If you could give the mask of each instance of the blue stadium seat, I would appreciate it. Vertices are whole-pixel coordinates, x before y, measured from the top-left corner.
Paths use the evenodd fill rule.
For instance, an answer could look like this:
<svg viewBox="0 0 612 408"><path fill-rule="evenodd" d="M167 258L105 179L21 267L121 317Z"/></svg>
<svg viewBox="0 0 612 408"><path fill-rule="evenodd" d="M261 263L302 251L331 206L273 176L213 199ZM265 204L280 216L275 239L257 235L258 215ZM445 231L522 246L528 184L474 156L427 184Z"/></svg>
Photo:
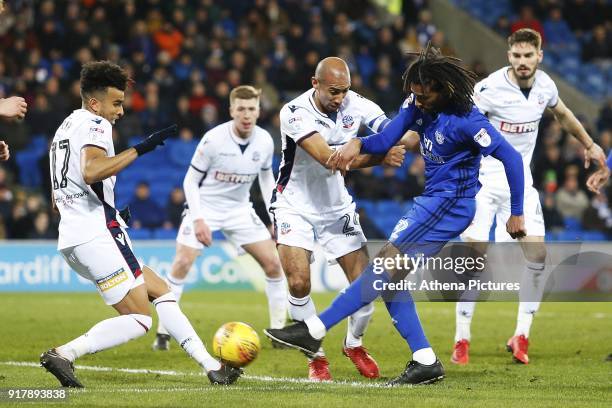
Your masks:
<svg viewBox="0 0 612 408"><path fill-rule="evenodd" d="M171 229L162 228L158 228L153 231L152 237L153 239L164 240L172 240L176 239L177 234L178 230L173 228Z"/></svg>
<svg viewBox="0 0 612 408"><path fill-rule="evenodd" d="M374 214L376 211L376 204L375 202L370 200L361 199L357 201L356 202L357 209L362 208L363 208L370 218L374 216Z"/></svg>
<svg viewBox="0 0 612 408"><path fill-rule="evenodd" d="M608 239L607 238L606 234L600 231L585 231L582 233L582 237L584 241L605 241Z"/></svg>
<svg viewBox="0 0 612 408"><path fill-rule="evenodd" d="M560 241L582 241L584 232L582 231L562 231L557 234L557 240Z"/></svg>
<svg viewBox="0 0 612 408"><path fill-rule="evenodd" d="M400 203L393 200L379 200L376 205L376 212L380 215L384 214L385 215L393 216L397 221L403 212L402 211L402 206Z"/></svg>
<svg viewBox="0 0 612 408"><path fill-rule="evenodd" d="M152 231L148 229L139 229L132 228L128 229L128 234L131 239L136 239L134 240L143 239L151 239L152 237Z"/></svg>
<svg viewBox="0 0 612 408"><path fill-rule="evenodd" d="M582 229L581 223L579 219L571 217L565 217L564 220L565 229L568 231L581 231Z"/></svg>

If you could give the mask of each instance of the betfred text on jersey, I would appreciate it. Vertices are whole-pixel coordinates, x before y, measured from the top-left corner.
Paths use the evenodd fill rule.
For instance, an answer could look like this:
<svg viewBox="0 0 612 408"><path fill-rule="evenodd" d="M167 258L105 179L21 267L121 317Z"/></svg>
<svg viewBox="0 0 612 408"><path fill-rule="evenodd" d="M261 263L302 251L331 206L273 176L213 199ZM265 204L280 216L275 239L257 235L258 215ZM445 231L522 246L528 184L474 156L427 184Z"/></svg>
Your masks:
<svg viewBox="0 0 612 408"><path fill-rule="evenodd" d="M215 180L223 182L242 184L249 183L253 182L256 178L258 174L244 174L226 173L218 171L215 174Z"/></svg>
<svg viewBox="0 0 612 408"><path fill-rule="evenodd" d="M538 128L539 121L535 121L522 123L511 123L502 121L500 124L500 131L508 133L526 133L537 132Z"/></svg>

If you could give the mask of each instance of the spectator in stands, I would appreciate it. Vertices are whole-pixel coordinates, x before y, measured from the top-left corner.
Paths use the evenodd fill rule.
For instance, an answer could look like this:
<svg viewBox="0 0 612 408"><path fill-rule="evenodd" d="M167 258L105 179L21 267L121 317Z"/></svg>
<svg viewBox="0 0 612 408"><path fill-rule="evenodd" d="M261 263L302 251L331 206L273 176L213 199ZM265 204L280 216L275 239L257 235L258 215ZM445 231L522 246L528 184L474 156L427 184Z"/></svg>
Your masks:
<svg viewBox="0 0 612 408"><path fill-rule="evenodd" d="M169 229L172 228L177 229L180 225L182 218L182 214L185 208L185 196L183 190L179 187L175 187L170 194L169 200L166 207L166 215L165 220L164 227Z"/></svg>
<svg viewBox="0 0 612 408"><path fill-rule="evenodd" d="M528 5L525 5L521 7L519 14L519 19L512 23L511 28L511 32L514 32L522 28L529 28L534 30L538 32L542 36L543 42L545 38L546 39L543 27L539 20L535 17L534 12L532 7Z"/></svg>
<svg viewBox="0 0 612 408"><path fill-rule="evenodd" d="M510 22L507 15L502 15L497 18L494 28L493 26L493 28L498 34L504 38L507 38L511 33L511 29Z"/></svg>
<svg viewBox="0 0 612 408"><path fill-rule="evenodd" d="M612 35L608 31L604 25L598 25L593 29L592 38L584 45L583 49L582 56L585 61L602 62L602 60L608 60L612 58Z"/></svg>
<svg viewBox="0 0 612 408"><path fill-rule="evenodd" d="M599 194L594 195L589 206L583 214L582 220L582 224L585 229L596 230L607 232L612 232L612 211L609 204L607 195L604 191Z"/></svg>
<svg viewBox="0 0 612 408"><path fill-rule="evenodd" d="M9 183L8 176L6 170L2 167L0 167L0 217L5 220L9 219L11 215L13 204L13 194L10 188Z"/></svg>
<svg viewBox="0 0 612 408"><path fill-rule="evenodd" d="M594 9L588 0L569 0L565 2L564 17L573 31L580 35L585 31L589 31L592 27L592 23L594 20Z"/></svg>
<svg viewBox="0 0 612 408"><path fill-rule="evenodd" d="M549 232L555 232L560 230L564 228L564 223L563 218L557 209L555 198L555 196L552 192L548 192L544 194L542 210L544 221L546 227Z"/></svg>
<svg viewBox="0 0 612 408"><path fill-rule="evenodd" d="M51 226L49 214L45 211L39 211L34 215L33 224L33 229L28 233L27 238L30 239L57 239L57 229L52 229Z"/></svg>
<svg viewBox="0 0 612 408"><path fill-rule="evenodd" d="M563 18L561 8L557 7L552 7L549 12L549 18L543 23L544 32L547 43L547 48L557 51L561 51L567 48L576 42L575 37L566 21Z"/></svg>
<svg viewBox="0 0 612 408"><path fill-rule="evenodd" d="M579 189L578 170L575 166L568 166L566 169L565 179L561 188L557 192L555 196L558 212L565 218L571 217L580 220L584 212L589 207L589 201L585 192Z"/></svg>
<svg viewBox="0 0 612 408"><path fill-rule="evenodd" d="M135 197L129 204L131 215L132 226L137 229L144 228L149 228L151 229L159 227L163 224L164 218L164 212L151 197L150 188L148 182L141 182L136 186Z"/></svg>

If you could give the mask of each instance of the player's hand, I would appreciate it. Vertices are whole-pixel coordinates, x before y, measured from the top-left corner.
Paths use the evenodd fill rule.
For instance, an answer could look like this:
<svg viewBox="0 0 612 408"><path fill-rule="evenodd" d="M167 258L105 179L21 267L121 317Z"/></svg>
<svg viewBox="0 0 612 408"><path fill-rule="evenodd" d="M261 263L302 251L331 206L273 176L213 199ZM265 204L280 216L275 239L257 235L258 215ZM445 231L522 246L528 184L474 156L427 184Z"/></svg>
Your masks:
<svg viewBox="0 0 612 408"><path fill-rule="evenodd" d="M203 219L198 219L194 221L194 230L197 240L207 247L209 247L212 243L212 233L209 227Z"/></svg>
<svg viewBox="0 0 612 408"><path fill-rule="evenodd" d="M4 141L0 141L0 161L5 161L9 159L10 158L10 154L9 147Z"/></svg>
<svg viewBox="0 0 612 408"><path fill-rule="evenodd" d="M603 150L597 143L593 143L589 149L585 149L584 153L585 157L585 169L588 169L592 160L596 162L599 168L603 168L607 167L606 164L606 156Z"/></svg>
<svg viewBox="0 0 612 408"><path fill-rule="evenodd" d="M337 170L344 172L348 171L352 162L356 159L360 152L361 148L361 142L359 138L353 138L347 143L335 151L332 154L327 161L326 166L333 172Z"/></svg>
<svg viewBox="0 0 612 408"><path fill-rule="evenodd" d="M175 124L168 127L153 133L146 138L140 143L134 146L139 156L145 154L154 150L158 146L164 145L165 140L172 135L177 133L178 128L176 124Z"/></svg>
<svg viewBox="0 0 612 408"><path fill-rule="evenodd" d="M506 224L506 228L508 233L513 239L520 238L526 236L526 232L524 218L523 214L519 216L515 215L511 215L508 220Z"/></svg>
<svg viewBox="0 0 612 408"><path fill-rule="evenodd" d="M27 104L24 98L16 96L0 99L0 116L11 119L15 118L22 119L24 118L27 111Z"/></svg>
<svg viewBox="0 0 612 408"><path fill-rule="evenodd" d="M404 145L396 145L391 148L387 153L384 158L382 162L383 165L394 167L400 167L403 163L405 157L406 149Z"/></svg>
<svg viewBox="0 0 612 408"><path fill-rule="evenodd" d="M592 192L598 194L600 193L600 189L606 184L610 176L610 171L606 165L589 176L586 183L588 189Z"/></svg>

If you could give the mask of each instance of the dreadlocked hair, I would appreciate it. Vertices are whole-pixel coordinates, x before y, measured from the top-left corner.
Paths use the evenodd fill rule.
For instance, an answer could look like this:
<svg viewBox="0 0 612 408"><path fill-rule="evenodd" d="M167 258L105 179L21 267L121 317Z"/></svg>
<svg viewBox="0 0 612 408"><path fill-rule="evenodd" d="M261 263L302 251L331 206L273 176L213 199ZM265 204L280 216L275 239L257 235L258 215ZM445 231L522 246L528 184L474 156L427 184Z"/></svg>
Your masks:
<svg viewBox="0 0 612 408"><path fill-rule="evenodd" d="M404 85L404 92L410 93L410 84L417 84L423 86L429 86L431 90L442 93L448 101L450 110L451 109L458 114L466 114L470 112L474 103L472 97L476 81L477 75L471 71L461 66L461 60L457 58L442 55L439 50L428 43L424 50L419 53L408 53L417 59L407 68L402 77Z"/></svg>

